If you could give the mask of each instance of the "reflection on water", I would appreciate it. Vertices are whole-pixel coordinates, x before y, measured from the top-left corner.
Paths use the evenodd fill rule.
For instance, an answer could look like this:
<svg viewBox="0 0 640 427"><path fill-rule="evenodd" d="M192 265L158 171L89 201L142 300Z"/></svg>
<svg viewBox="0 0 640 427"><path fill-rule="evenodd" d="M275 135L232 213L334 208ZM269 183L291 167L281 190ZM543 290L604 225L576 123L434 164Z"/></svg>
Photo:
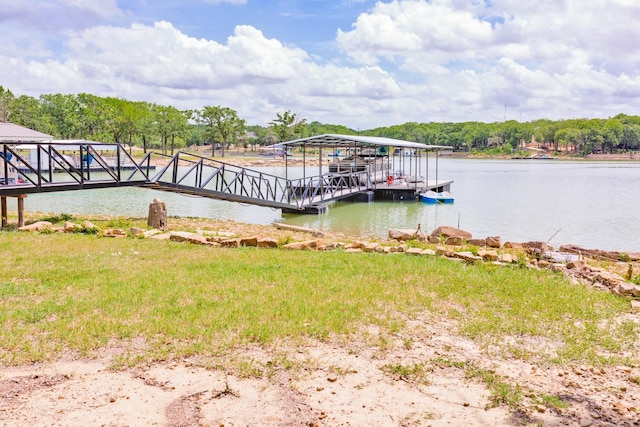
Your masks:
<svg viewBox="0 0 640 427"><path fill-rule="evenodd" d="M147 216L149 202L156 198L166 201L169 215L211 218L261 224L267 224L278 221L365 236L386 237L389 228L415 229L419 224L426 233L441 225L459 226L477 237L496 235L505 240L521 241L538 240L547 241L556 246L566 243L611 250L640 251L640 221L637 215L640 210L640 163L538 161L445 159L440 159L440 179L453 179L452 192L455 197L454 205L428 205L418 202L335 203L331 205L327 215L283 215L279 210L136 188L107 189L30 195L25 204L27 210L58 213L128 215ZM317 168L307 168L306 175L316 175ZM290 172L290 177L303 175L300 169ZM279 174L283 171L272 167L270 173Z"/></svg>

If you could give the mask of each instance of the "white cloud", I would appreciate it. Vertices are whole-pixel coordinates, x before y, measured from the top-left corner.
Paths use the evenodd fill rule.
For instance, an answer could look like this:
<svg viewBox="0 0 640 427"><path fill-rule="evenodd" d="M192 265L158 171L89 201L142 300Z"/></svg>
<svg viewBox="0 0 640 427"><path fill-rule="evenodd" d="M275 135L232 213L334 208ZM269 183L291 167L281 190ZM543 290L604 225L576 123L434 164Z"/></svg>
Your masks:
<svg viewBox="0 0 640 427"><path fill-rule="evenodd" d="M626 0L581 2L577 0L529 2L502 0L469 2L465 0L398 0L378 3L355 19L350 29L338 30L335 42L346 55L322 58L268 36L255 26L238 25L225 41L191 37L167 19L148 25L137 22L126 27L102 24L99 5L106 4L105 15L121 16L115 1L52 0L48 5L68 5L60 16L92 15L98 24L68 25L61 34L65 50L53 51L39 32L21 32L22 24L43 19L43 14L22 3L9 2L6 9L0 8L0 22L12 24L0 26L0 41L4 48L0 53L0 84L19 94L90 92L102 96L116 96L134 100L145 100L185 108L200 108L205 105L224 105L235 109L251 123L266 124L278 111L291 110L305 115L308 119L365 128L415 121L503 120L505 102L508 106L508 117L520 120L614 115L619 112L637 115L637 99L640 95L640 34L633 25L620 24L640 20L640 4ZM26 56L24 46L31 48Z"/></svg>

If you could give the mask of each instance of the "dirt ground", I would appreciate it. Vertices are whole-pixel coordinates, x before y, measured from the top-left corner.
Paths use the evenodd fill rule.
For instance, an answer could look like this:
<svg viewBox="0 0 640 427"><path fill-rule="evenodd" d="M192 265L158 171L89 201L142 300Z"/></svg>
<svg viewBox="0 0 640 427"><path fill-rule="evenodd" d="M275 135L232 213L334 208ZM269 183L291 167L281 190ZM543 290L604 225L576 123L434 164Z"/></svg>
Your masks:
<svg viewBox="0 0 640 427"><path fill-rule="evenodd" d="M0 426L357 426L506 426L529 425L558 426L640 426L640 367L538 366L534 363L490 357L474 343L453 334L456 325L447 320L412 320L404 336L393 336L384 349L363 342L333 343L314 342L295 348L285 345L269 350L256 347L240 349L229 358L248 358L264 368L262 375L248 376L241 372L204 368L217 362L183 359L137 368L116 370L110 369L112 358L122 351L117 345L110 346L93 360L77 360L72 357L38 365L0 368ZM500 402L492 408L493 395L484 383L469 373L469 365L494 372L505 383L520 387L525 397L521 407L510 407ZM420 366L415 375L404 375L388 367ZM545 403L542 396L555 396L567 404L563 409ZM290 365L277 363L284 350ZM374 336L379 332L371 329L368 334Z"/></svg>

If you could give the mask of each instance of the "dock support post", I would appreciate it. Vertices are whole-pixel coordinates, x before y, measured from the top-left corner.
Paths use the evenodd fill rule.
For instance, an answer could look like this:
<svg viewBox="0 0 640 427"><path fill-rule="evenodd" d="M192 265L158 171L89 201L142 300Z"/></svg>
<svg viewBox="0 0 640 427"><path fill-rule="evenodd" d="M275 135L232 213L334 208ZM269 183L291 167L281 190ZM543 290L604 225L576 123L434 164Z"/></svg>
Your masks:
<svg viewBox="0 0 640 427"><path fill-rule="evenodd" d="M0 199L1 211L1 215L2 219L1 220L1 228L3 228L7 226L8 222L7 201L6 196L2 196Z"/></svg>
<svg viewBox="0 0 640 427"><path fill-rule="evenodd" d="M24 200L27 196L26 194L22 194L17 197L18 215L18 227L22 227L25 225L24 222Z"/></svg>

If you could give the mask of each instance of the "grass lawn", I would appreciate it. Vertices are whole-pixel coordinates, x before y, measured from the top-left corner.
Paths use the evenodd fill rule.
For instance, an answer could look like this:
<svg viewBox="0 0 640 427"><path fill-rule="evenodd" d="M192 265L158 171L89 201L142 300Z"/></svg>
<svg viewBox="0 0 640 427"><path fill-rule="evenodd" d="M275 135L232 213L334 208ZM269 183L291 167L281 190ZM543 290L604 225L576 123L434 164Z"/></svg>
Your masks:
<svg viewBox="0 0 640 427"><path fill-rule="evenodd" d="M228 250L170 242L130 238L110 239L92 235L68 234L41 235L28 233L4 232L0 234L0 363L10 365L54 359L69 351L88 358L115 340L131 348L120 362L132 364L170 359L187 355L212 356L249 343L269 345L283 341L359 339L366 326L374 325L387 334L402 332L410 319L451 319L460 334L482 344L487 351L496 351L509 357L534 358L551 363L584 362L592 364L637 363L637 353L630 358L638 338L639 324L626 318L630 304L622 298L571 283L558 273L486 264L468 265L437 257L276 250L249 248ZM133 346L134 341L142 339L144 346Z"/></svg>

